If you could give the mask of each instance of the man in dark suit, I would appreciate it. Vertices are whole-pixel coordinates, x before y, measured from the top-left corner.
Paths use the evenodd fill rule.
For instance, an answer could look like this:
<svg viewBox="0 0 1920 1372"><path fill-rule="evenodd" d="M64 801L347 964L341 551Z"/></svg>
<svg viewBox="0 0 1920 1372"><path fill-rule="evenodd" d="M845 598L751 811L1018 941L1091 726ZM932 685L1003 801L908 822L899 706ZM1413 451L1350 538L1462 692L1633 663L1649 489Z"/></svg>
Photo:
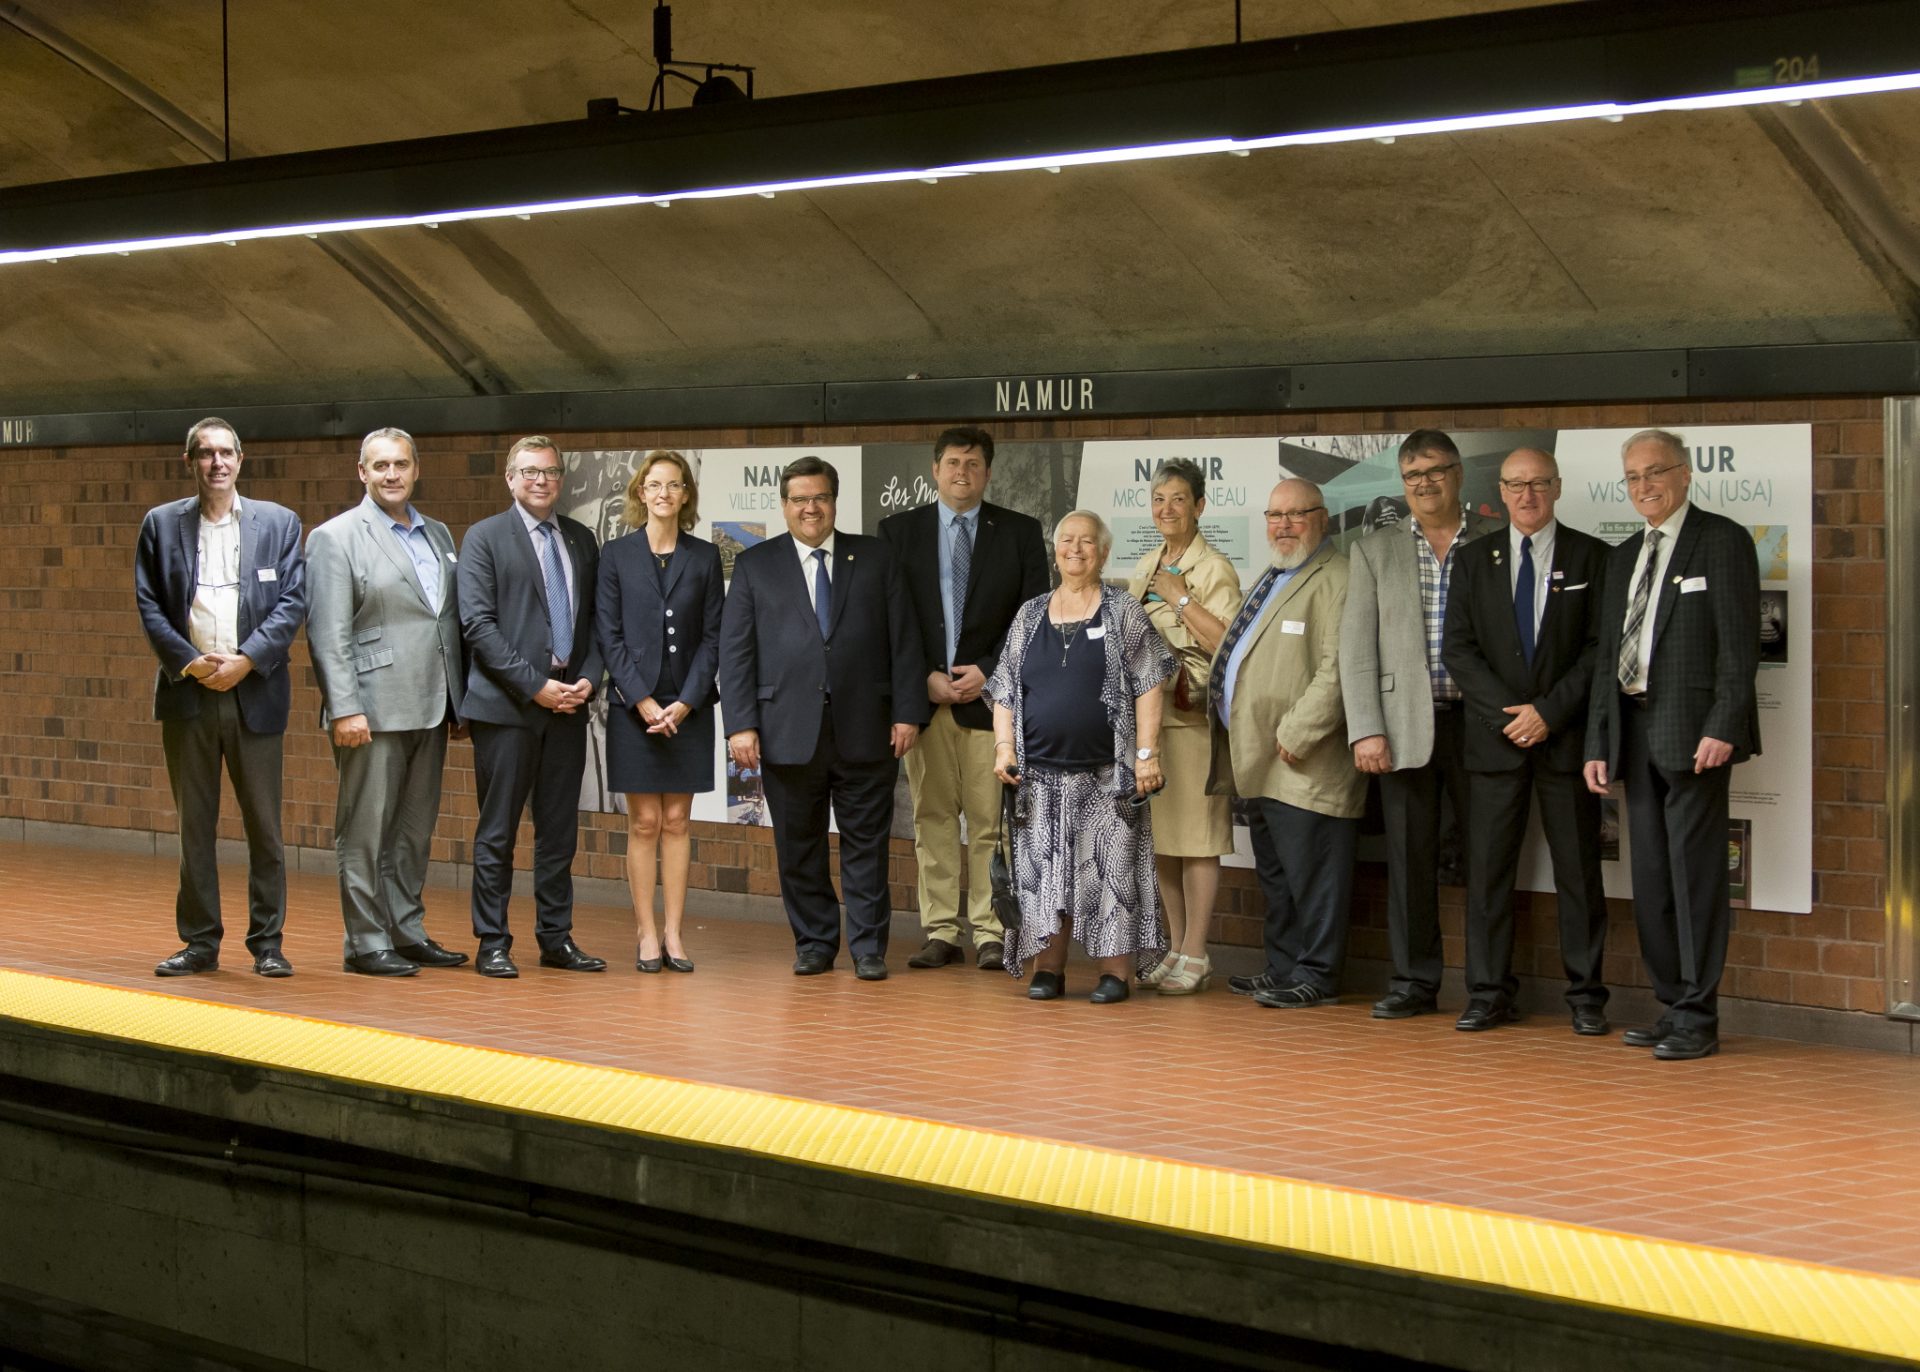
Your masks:
<svg viewBox="0 0 1920 1372"><path fill-rule="evenodd" d="M554 441L537 435L517 440L507 456L506 481L514 501L507 510L475 523L461 545L457 578L459 616L471 661L463 707L472 732L478 808L474 845L471 909L481 976L516 978L507 917L517 827L531 797L535 841L534 888L540 965L574 971L602 971L606 962L583 953L572 939L573 887L570 869L577 845L579 796L587 743L587 704L605 674L592 626L599 550L590 530L555 513L566 471Z"/></svg>
<svg viewBox="0 0 1920 1372"><path fill-rule="evenodd" d="M994 439L981 428L964 427L945 430L934 443L933 476L938 500L884 519L878 529L900 570L914 610L931 719L905 763L913 798L920 916L927 942L908 967L936 968L961 959L960 818L966 819L968 894L966 912L980 970L1003 970L1003 931L992 910L988 866L1001 826L1001 786L993 773L992 709L980 698L1016 609L1050 588L1045 542L1037 519L984 501L994 459Z"/></svg>
<svg viewBox="0 0 1920 1372"><path fill-rule="evenodd" d="M884 980L891 908L886 879L895 763L912 748L929 714L925 664L907 597L886 541L835 530L838 472L824 460L808 455L786 466L779 487L789 532L738 554L722 618L719 678L731 757L743 771L760 770L772 820L783 900L796 940L796 976L830 972L841 942L840 917L829 870L828 837L829 806L839 825L847 940L860 980Z"/></svg>
<svg viewBox="0 0 1920 1372"><path fill-rule="evenodd" d="M288 509L265 501L239 498L235 484L244 459L241 442L228 422L208 417L188 431L183 460L198 494L150 510L139 533L135 569L136 598L144 631L160 663L153 700L179 820L180 878L175 917L184 948L155 966L157 976L186 975L216 969L222 934L215 846L223 763L234 787L248 843L249 947L257 974L283 978L293 972L281 949L285 909L285 874L281 834L282 746L289 710L288 652L305 614L300 520Z"/></svg>
<svg viewBox="0 0 1920 1372"><path fill-rule="evenodd" d="M1635 916L1644 962L1665 1012L1656 1025L1624 1034L1630 1046L1651 1046L1656 1059L1699 1059L1717 1052L1717 997L1731 924L1728 865L1730 767L1761 751L1755 685L1759 656L1757 555L1749 530L1688 500L1692 463L1685 443L1673 433L1648 429L1627 440L1622 453L1627 494L1648 526L1611 551L1590 703L1584 774L1590 790L1602 796L1616 778L1626 789Z"/></svg>
<svg viewBox="0 0 1920 1372"><path fill-rule="evenodd" d="M1553 515L1561 487L1557 460L1543 451L1522 447L1502 463L1499 486L1510 520L1507 530L1476 541L1460 552L1445 624L1444 661L1464 695L1464 756L1469 775L1469 873L1466 968L1469 1002L1455 1027L1466 1032L1491 1029L1516 1017L1512 898L1530 798L1538 804L1558 896L1559 937L1574 1032L1597 1036L1608 1032L1603 966L1606 908L1600 869L1600 805L1582 779L1587 710L1608 550L1599 540L1559 523Z"/></svg>

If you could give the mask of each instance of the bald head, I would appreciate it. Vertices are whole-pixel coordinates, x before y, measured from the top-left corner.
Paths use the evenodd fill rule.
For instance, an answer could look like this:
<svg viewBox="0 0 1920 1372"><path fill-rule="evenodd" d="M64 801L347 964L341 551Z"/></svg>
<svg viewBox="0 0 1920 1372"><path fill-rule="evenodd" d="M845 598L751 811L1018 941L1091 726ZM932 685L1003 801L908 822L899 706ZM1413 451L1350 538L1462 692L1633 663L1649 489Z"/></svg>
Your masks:
<svg viewBox="0 0 1920 1372"><path fill-rule="evenodd" d="M1272 564L1282 570L1290 570L1299 566L1316 551L1327 534L1328 520L1321 489L1313 483L1299 478L1289 478L1277 484L1270 495L1266 511L1266 530Z"/></svg>
<svg viewBox="0 0 1920 1372"><path fill-rule="evenodd" d="M1551 522L1560 492L1559 469L1554 455L1537 448L1524 447L1514 450L1503 462L1500 469L1501 496L1514 529L1523 535L1535 534Z"/></svg>

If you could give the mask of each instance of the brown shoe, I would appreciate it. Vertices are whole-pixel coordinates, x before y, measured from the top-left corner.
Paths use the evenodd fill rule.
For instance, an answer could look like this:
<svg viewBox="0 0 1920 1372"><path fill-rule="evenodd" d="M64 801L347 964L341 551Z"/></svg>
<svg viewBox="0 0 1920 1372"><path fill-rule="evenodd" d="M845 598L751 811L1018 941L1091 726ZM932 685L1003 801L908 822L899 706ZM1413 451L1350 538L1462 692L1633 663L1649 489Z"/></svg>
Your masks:
<svg viewBox="0 0 1920 1372"><path fill-rule="evenodd" d="M907 966L916 969L938 968L962 958L962 951L957 945L938 938L930 938L921 950L908 960Z"/></svg>
<svg viewBox="0 0 1920 1372"><path fill-rule="evenodd" d="M977 950L977 966L979 970L994 971L1005 971L1003 943L997 942L989 942L979 946Z"/></svg>

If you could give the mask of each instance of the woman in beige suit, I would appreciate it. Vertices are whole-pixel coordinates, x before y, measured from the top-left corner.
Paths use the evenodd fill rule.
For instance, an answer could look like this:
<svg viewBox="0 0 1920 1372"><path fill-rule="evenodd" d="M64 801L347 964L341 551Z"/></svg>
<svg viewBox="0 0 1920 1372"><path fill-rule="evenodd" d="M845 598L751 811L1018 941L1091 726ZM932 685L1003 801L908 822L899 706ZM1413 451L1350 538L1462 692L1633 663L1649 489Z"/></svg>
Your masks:
<svg viewBox="0 0 1920 1372"><path fill-rule="evenodd" d="M1152 800L1157 875L1169 926L1169 953L1140 979L1165 994L1189 994L1204 990L1212 977L1207 938L1219 881L1221 856L1233 850L1229 799L1206 794L1211 749L1205 696L1214 652L1242 602L1238 572L1226 556L1209 546L1198 526L1206 505L1204 476L1192 459L1174 458L1162 465L1151 490L1151 508L1163 545L1140 560L1128 587L1178 660L1179 668L1163 688L1162 744L1165 786Z"/></svg>

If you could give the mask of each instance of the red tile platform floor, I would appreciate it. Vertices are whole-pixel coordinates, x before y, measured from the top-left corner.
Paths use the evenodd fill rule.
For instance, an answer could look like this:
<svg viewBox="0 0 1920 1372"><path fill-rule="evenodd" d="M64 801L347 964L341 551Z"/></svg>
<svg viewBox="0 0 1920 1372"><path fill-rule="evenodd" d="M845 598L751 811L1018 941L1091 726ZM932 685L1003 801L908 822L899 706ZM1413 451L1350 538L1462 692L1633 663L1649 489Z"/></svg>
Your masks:
<svg viewBox="0 0 1920 1372"><path fill-rule="evenodd" d="M0 965L38 972L1238 1169L1920 1279L1920 1061L1905 1056L1738 1037L1704 1063L1659 1063L1619 1039L1576 1039L1560 1016L1543 1016L1487 1034L1456 1033L1450 1013L1390 1024L1369 1019L1364 997L1309 1011L1267 1011L1223 989L1180 999L1141 994L1116 1007L1089 1006L1090 972L1076 962L1065 1001L1033 1005L1013 978L960 965L913 973L903 965L917 943L894 948L888 982L858 983L844 957L832 976L791 977L791 941L781 923L706 919L689 925L694 976L636 974L629 912L583 905L576 914L578 943L613 964L605 975L571 974L535 966L530 901L515 901L522 978L486 981L468 967L389 982L342 972L336 889L330 878L292 874L286 950L298 973L289 981L257 979L241 942L244 872L223 868L229 940L220 972L158 981L151 964L174 950L172 863L84 850L0 844ZM429 890L429 928L444 944L471 952L465 891Z"/></svg>

